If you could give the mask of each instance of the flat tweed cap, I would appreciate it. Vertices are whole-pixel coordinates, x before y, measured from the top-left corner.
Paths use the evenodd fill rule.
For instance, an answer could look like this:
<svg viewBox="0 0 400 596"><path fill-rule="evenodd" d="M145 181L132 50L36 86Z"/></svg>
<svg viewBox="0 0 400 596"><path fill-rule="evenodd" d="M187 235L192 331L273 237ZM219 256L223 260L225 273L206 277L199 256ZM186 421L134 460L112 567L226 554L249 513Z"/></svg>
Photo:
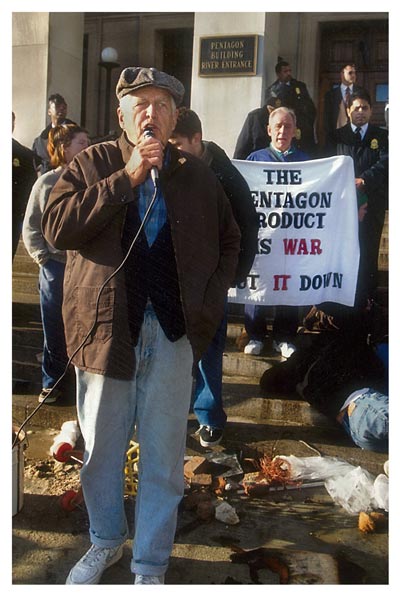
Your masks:
<svg viewBox="0 0 400 596"><path fill-rule="evenodd" d="M138 89L151 86L167 90L174 98L177 106L181 104L185 91L184 87L180 81L171 75L153 68L135 67L126 67L121 73L116 88L116 95L119 100L126 95Z"/></svg>

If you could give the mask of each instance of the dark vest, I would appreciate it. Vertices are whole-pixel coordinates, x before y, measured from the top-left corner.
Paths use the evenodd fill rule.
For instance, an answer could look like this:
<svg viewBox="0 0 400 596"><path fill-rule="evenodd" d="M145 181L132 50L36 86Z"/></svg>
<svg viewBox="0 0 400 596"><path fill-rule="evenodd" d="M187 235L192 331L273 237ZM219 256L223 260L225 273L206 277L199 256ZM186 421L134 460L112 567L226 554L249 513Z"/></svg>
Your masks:
<svg viewBox="0 0 400 596"><path fill-rule="evenodd" d="M144 230L139 236L125 266L125 276L130 327L134 345L137 343L141 326L143 322L144 312L148 299L150 300L159 322L167 338L173 342L182 337L186 332L183 312L182 308L176 263L169 221L167 221L159 232L153 244L149 247ZM140 218L136 203L131 203L128 208L122 241L122 247L125 255L140 224Z"/></svg>

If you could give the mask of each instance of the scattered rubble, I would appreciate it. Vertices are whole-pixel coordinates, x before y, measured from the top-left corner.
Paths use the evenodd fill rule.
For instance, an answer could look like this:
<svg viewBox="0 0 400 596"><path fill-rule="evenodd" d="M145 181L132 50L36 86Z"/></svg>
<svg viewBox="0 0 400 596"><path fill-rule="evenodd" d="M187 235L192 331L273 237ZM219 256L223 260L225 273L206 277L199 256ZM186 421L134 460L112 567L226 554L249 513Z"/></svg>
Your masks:
<svg viewBox="0 0 400 596"><path fill-rule="evenodd" d="M185 510L193 512L198 520L206 522L216 519L229 525L237 524L240 520L234 508L224 500L226 491L232 490L233 486L240 487L239 483L227 482L225 476L229 476L232 470L236 473L242 471L236 456L212 452L206 456L193 456L186 458L184 472L187 489L183 503Z"/></svg>
<svg viewBox="0 0 400 596"><path fill-rule="evenodd" d="M340 508L323 493L317 493L317 497L309 498L298 490L314 485L309 480L291 479L289 473L277 474L276 463L260 451L248 450L246 455L258 455L253 458L238 456L216 450L200 456L187 457L185 461L186 491L181 507L177 532L176 552L182 551L182 557L195 559L200 548L206 549L205 561L216 545L225 550L225 555L213 554L221 567L218 578L209 583L243 584L252 583L323 584L364 583L367 566L354 571L354 563L362 560L357 556L345 562L350 571L346 580L343 576L343 569L337 555L343 538L363 532L364 551L370 544L375 549L384 542L388 516L377 512L366 512L359 518L342 515ZM44 516L39 525L47 530L46 524L55 518L57 526L54 539L62 550L70 536L83 541L81 547L84 551L88 524L85 506L71 513L60 505L62 495L79 487L80 465L76 462L57 462L52 456L26 460L25 477L28 497L27 505L14 522L16 537L14 546L15 552L23 548L24 524L28 525L29 539L40 545L39 533L32 524L32 503L36 515ZM335 552L330 554L317 552L319 548L307 526L307 516L314 520L314 514L323 521L329 518L321 510L327 505L332 505L332 513L336 520L339 534L334 540ZM295 517L304 531L298 544L295 540L277 549L271 538L288 539ZM59 569L59 561L50 568L46 558L45 570L54 578L40 576L40 582L53 582ZM170 571L171 582L181 583L186 571L176 575L180 559L176 557ZM322 535L317 533L315 523L312 529L317 540L332 540L330 527L321 525ZM105 578L105 583L129 582L117 569ZM133 508L129 502L126 507L129 527L134 528ZM271 517L276 515L277 530L270 531ZM257 486L263 490L267 498L258 499ZM66 572L64 568L59 571L62 584ZM194 577L201 571L192 564ZM75 547L68 556L72 561L75 557ZM296 551L296 545L301 546L304 550ZM252 529L259 533L253 538ZM242 563L242 568L231 563ZM246 550L255 546L262 548ZM364 526L359 526L363 518ZM47 533L43 545L48 540ZM57 499L47 498L56 495Z"/></svg>
<svg viewBox="0 0 400 596"><path fill-rule="evenodd" d="M293 480L290 475L290 468L286 466L282 466L282 460L278 458L271 458L263 455L260 459L252 461L253 465L258 471L245 474L242 483L246 495L251 496L261 496L270 492L271 488L279 486L284 488L291 485L297 487L301 485L301 482Z"/></svg>
<svg viewBox="0 0 400 596"><path fill-rule="evenodd" d="M254 583L261 584L258 573L262 569L268 569L279 575L279 584L305 584L309 585L316 584L331 585L356 582L349 582L349 576L355 578L357 583L363 583L365 572L360 566L343 557L340 553L336 556L324 553L313 552L302 550L289 550L264 548L259 548L247 551L235 546L231 548L235 552L230 556L232 563L246 563L249 567L250 577Z"/></svg>
<svg viewBox="0 0 400 596"><path fill-rule="evenodd" d="M279 584L340 584L337 565L333 557L329 555L318 553L312 553L305 551L286 551L275 549L260 548L248 551L239 548L235 548L235 553L230 556L233 563L247 563L249 567L250 577L254 583L260 584L258 573L261 569L269 569L279 575Z"/></svg>
<svg viewBox="0 0 400 596"><path fill-rule="evenodd" d="M257 498L278 490L284 490L317 486L324 483L310 481L311 460L320 465L323 458L318 457L298 459L291 456L277 456L273 458L262 456L257 459L248 459L244 460L248 469L252 467L253 471L244 472L235 454L213 452L200 456L190 456L185 459L184 472L186 489L183 504L184 509L193 513L198 521L207 522L216 519L224 523L233 525L239 523L240 519L234 507L228 502L231 497L240 498ZM62 495L67 491L79 489L80 481L79 475L80 467L79 463L73 461L62 463L51 457L44 460L25 460L25 475L27 480L44 479L48 482L48 494ZM387 516L375 511L379 506L360 511L359 530L365 533L378 531L387 521ZM308 467L303 479L298 470L294 474L292 460L296 460L296 465L306 462ZM346 462L336 462L341 464L349 466Z"/></svg>
<svg viewBox="0 0 400 596"><path fill-rule="evenodd" d="M79 473L80 469L80 465L71 463L65 464L58 462L52 458L44 460L32 460L26 457L25 464L25 478L27 483L31 479L46 479L49 495L60 495L64 492L79 487L80 481Z"/></svg>
<svg viewBox="0 0 400 596"><path fill-rule="evenodd" d="M389 482L386 474L380 474L376 477L360 466L355 466L340 458L316 456L300 458L295 456L278 455L273 458L263 457L253 463L259 472L244 475L243 486L246 494L250 496L259 496L277 488L303 488L323 484L333 501L344 508L350 514L358 514L362 511L372 511L381 508L388 512L389 508L388 494L389 490Z"/></svg>
<svg viewBox="0 0 400 596"><path fill-rule="evenodd" d="M239 524L240 520L236 512L235 508L225 501L222 501L216 506L215 511L215 518L219 521L226 524L230 525L234 525Z"/></svg>
<svg viewBox="0 0 400 596"><path fill-rule="evenodd" d="M358 525L359 530L364 533L373 533L382 530L386 530L388 526L388 520L387 515L381 512L374 511L369 513L365 512L360 512L359 516Z"/></svg>
<svg viewBox="0 0 400 596"><path fill-rule="evenodd" d="M199 456L192 456L186 460L184 467L184 474L186 478L190 480L194 476L202 472L206 467L206 458Z"/></svg>
<svg viewBox="0 0 400 596"><path fill-rule="evenodd" d="M215 513L215 507L212 501L212 497L210 492L205 490L200 490L196 491L193 491L186 495L184 499L183 504L185 510L193 512L199 520L206 522L210 521L214 519Z"/></svg>

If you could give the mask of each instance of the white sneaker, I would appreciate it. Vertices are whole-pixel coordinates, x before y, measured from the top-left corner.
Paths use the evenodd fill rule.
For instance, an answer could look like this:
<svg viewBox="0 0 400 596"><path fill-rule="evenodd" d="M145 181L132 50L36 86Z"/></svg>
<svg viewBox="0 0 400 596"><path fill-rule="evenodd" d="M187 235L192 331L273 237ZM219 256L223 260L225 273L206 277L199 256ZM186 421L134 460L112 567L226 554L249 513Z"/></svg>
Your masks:
<svg viewBox="0 0 400 596"><path fill-rule="evenodd" d="M160 585L164 584L164 575L159 576L151 575L142 575L138 574L135 576L135 580L134 584L136 585L140 584L141 585Z"/></svg>
<svg viewBox="0 0 400 596"><path fill-rule="evenodd" d="M248 344L245 346L244 351L245 354L254 355L258 355L260 354L263 347L263 342L255 340L250 340Z"/></svg>
<svg viewBox="0 0 400 596"><path fill-rule="evenodd" d="M123 551L123 544L113 548L104 548L93 545L71 570L66 580L66 584L98 584L105 569L106 569L118 561L122 557Z"/></svg>
<svg viewBox="0 0 400 596"><path fill-rule="evenodd" d="M296 351L296 347L292 344L287 342L276 342L274 339L273 344L273 349L277 352L281 354L284 358L288 358Z"/></svg>

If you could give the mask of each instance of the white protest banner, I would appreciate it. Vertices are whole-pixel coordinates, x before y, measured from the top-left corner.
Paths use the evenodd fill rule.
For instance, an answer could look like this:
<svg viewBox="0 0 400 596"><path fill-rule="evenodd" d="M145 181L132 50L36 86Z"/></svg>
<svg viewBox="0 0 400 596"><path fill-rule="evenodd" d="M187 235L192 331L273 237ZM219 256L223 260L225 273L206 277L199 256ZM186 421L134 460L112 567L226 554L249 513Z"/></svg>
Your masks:
<svg viewBox="0 0 400 596"><path fill-rule="evenodd" d="M246 283L229 290L229 301L246 304L285 305L297 306L317 304L329 301L353 307L359 262L358 223L358 212L353 161L347 155L303 162L259 162L231 160L248 182L259 217L258 251Z"/></svg>

